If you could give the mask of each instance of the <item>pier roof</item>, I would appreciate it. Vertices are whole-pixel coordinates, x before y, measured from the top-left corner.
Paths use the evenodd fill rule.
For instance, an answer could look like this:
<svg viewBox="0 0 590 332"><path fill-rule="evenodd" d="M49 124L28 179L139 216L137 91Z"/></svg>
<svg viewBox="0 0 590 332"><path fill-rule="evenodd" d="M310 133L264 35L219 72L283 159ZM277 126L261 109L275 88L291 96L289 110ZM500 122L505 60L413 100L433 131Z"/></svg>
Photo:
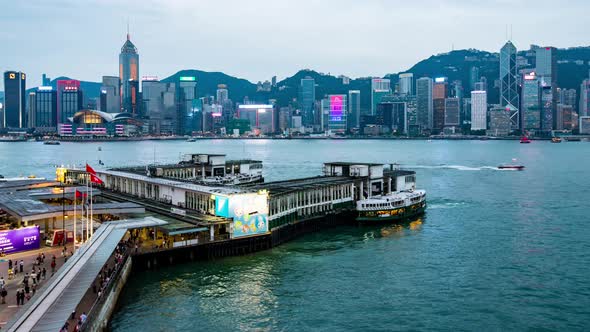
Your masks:
<svg viewBox="0 0 590 332"><path fill-rule="evenodd" d="M152 184L170 186L170 187L179 188L191 191L210 194L231 195L246 192L246 190L237 187L225 186L208 186L187 182L178 181L165 178L151 177L144 175L134 173L112 170L102 170L96 172L99 174L117 176L140 181Z"/></svg>
<svg viewBox="0 0 590 332"><path fill-rule="evenodd" d="M276 194L282 194L301 190L314 189L332 185L349 184L353 182L353 179L347 177L333 176L316 176L318 177L313 177L283 181L269 182L267 183L254 185L255 188L259 190L268 190L271 195Z"/></svg>

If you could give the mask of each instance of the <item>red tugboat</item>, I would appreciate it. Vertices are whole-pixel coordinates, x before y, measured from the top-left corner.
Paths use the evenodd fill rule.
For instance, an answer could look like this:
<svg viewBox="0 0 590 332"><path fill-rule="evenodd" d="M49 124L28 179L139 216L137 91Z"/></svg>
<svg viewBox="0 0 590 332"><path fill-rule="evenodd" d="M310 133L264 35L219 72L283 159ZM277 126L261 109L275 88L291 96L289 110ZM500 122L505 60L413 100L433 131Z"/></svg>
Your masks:
<svg viewBox="0 0 590 332"><path fill-rule="evenodd" d="M531 140L526 136L522 136L520 140L520 143L523 144L527 143L531 143Z"/></svg>

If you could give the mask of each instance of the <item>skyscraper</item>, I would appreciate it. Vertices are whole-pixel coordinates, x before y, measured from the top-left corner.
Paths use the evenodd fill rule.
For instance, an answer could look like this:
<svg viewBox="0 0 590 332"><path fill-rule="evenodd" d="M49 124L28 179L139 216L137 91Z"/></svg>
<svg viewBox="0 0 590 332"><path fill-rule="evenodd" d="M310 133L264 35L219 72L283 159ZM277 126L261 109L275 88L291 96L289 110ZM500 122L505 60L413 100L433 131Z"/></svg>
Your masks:
<svg viewBox="0 0 590 332"><path fill-rule="evenodd" d="M121 85L120 78L115 76L102 76L101 95L101 104L100 102L101 111L109 113L117 113L121 112Z"/></svg>
<svg viewBox="0 0 590 332"><path fill-rule="evenodd" d="M585 79L582 83L580 87L580 93L579 106L578 110L579 116L586 116L590 115L590 79Z"/></svg>
<svg viewBox="0 0 590 332"><path fill-rule="evenodd" d="M521 109L522 115L522 130L539 130L541 127L541 114L539 102L539 82L534 72L532 72L523 76L522 99Z"/></svg>
<svg viewBox="0 0 590 332"><path fill-rule="evenodd" d="M410 95L414 95L414 83L413 74L411 73L403 73L399 75L399 93L402 94Z"/></svg>
<svg viewBox="0 0 590 332"><path fill-rule="evenodd" d="M373 78L371 81L371 115L376 115L376 107L378 103L380 103L382 98L386 95L391 94L391 85L389 79Z"/></svg>
<svg viewBox="0 0 590 332"><path fill-rule="evenodd" d="M432 129L433 125L433 100L432 96L433 92L433 80L428 77L422 77L416 81L416 106L417 124L420 126L421 130Z"/></svg>
<svg viewBox="0 0 590 332"><path fill-rule="evenodd" d="M72 116L76 111L80 110L83 104L82 95L78 96L80 91L80 81L76 80L57 80L57 121L58 125L60 124L67 123L67 118ZM64 100L66 97L68 98L64 103ZM66 111L63 107L67 107Z"/></svg>
<svg viewBox="0 0 590 332"><path fill-rule="evenodd" d="M137 107L139 90L132 87L138 87L139 83L139 55L135 46L130 40L130 34L127 32L127 39L121 49L121 52L119 56L119 76L121 84L121 100L123 111L135 114L137 113Z"/></svg>
<svg viewBox="0 0 590 332"><path fill-rule="evenodd" d="M5 94L4 109L3 126L6 128L26 128L26 97L25 93L26 87L26 77L25 73L13 71L6 71L4 74L4 84Z"/></svg>
<svg viewBox="0 0 590 332"><path fill-rule="evenodd" d="M347 123L348 123L348 129L355 128L359 128L360 122L360 116L361 112L360 105L360 90L350 90L348 93L349 111L349 115Z"/></svg>
<svg viewBox="0 0 590 332"><path fill-rule="evenodd" d="M435 79L433 87L433 117L434 121L433 125L433 129L438 130L442 130L444 126L445 110L445 100L448 96L448 82L446 77L439 77Z"/></svg>
<svg viewBox="0 0 590 332"><path fill-rule="evenodd" d="M333 133L345 133L347 130L347 96L343 94L337 95L328 95L329 103L329 108L328 129Z"/></svg>
<svg viewBox="0 0 590 332"><path fill-rule="evenodd" d="M516 47L512 43L510 40L501 48L500 55L500 105L510 112L511 129L520 129L519 118L520 118L519 109L520 101L519 103L518 84L517 53Z"/></svg>
<svg viewBox="0 0 590 332"><path fill-rule="evenodd" d="M460 124L460 99L456 97L446 98L444 106L444 127L458 127Z"/></svg>
<svg viewBox="0 0 590 332"><path fill-rule="evenodd" d="M305 78L301 79L300 83L299 92L299 104L302 115L303 126L312 126L314 123L314 103L316 98L315 93L315 80L309 76Z"/></svg>
<svg viewBox="0 0 590 332"><path fill-rule="evenodd" d="M51 86L44 86L38 88L35 94L35 106L34 110L35 112L34 123L30 126L36 128L36 131L50 131L55 132L57 125L57 93Z"/></svg>
<svg viewBox="0 0 590 332"><path fill-rule="evenodd" d="M554 100L553 87L545 84L545 82L541 82L541 131L548 132L554 129L554 114L556 111L556 105L554 104Z"/></svg>
<svg viewBox="0 0 590 332"><path fill-rule="evenodd" d="M480 81L479 67L475 66L472 66L470 69L470 78L469 87L470 91L476 90L475 85L476 83Z"/></svg>
<svg viewBox="0 0 590 332"><path fill-rule="evenodd" d="M480 130L487 130L487 125L486 121L487 119L487 91L471 91L471 131Z"/></svg>
<svg viewBox="0 0 590 332"><path fill-rule="evenodd" d="M197 86L196 77L193 76L185 77L184 76L179 78L177 93L178 110L177 135L191 134L193 131L197 131L198 122L197 120L198 116L197 107Z"/></svg>
<svg viewBox="0 0 590 332"><path fill-rule="evenodd" d="M554 86L557 81L557 67L556 56L557 50L553 47L542 47L536 49L535 53L536 63L536 74L540 81L546 83L546 85Z"/></svg>
<svg viewBox="0 0 590 332"><path fill-rule="evenodd" d="M217 86L216 95L216 100L219 105L222 105L229 97L227 87L225 84L220 84Z"/></svg>

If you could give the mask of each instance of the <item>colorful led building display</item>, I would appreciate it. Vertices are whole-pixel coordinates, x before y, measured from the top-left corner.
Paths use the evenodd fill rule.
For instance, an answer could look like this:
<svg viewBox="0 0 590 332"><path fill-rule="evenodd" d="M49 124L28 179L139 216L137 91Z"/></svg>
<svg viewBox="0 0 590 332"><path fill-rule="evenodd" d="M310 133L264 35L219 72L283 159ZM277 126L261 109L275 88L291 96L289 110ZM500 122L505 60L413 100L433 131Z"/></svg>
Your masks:
<svg viewBox="0 0 590 332"><path fill-rule="evenodd" d="M345 133L347 128L347 120L346 95L342 94L338 95L329 95L329 110L328 129L333 133Z"/></svg>

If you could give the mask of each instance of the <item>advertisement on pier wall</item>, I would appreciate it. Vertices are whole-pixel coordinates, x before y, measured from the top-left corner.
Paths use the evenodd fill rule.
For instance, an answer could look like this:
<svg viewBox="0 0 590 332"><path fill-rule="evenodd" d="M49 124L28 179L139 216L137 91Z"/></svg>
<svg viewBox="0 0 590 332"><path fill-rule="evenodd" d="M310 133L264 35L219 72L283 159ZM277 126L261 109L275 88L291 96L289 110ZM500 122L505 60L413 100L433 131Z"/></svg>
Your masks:
<svg viewBox="0 0 590 332"><path fill-rule="evenodd" d="M261 234L268 232L268 195L265 191L260 193L252 193L233 195L228 197L216 196L216 215L233 219L233 238L248 236L252 235Z"/></svg>
<svg viewBox="0 0 590 332"><path fill-rule="evenodd" d="M38 226L33 226L12 230L0 231L0 251L7 253L14 253L24 251L32 250L40 248L40 231Z"/></svg>

